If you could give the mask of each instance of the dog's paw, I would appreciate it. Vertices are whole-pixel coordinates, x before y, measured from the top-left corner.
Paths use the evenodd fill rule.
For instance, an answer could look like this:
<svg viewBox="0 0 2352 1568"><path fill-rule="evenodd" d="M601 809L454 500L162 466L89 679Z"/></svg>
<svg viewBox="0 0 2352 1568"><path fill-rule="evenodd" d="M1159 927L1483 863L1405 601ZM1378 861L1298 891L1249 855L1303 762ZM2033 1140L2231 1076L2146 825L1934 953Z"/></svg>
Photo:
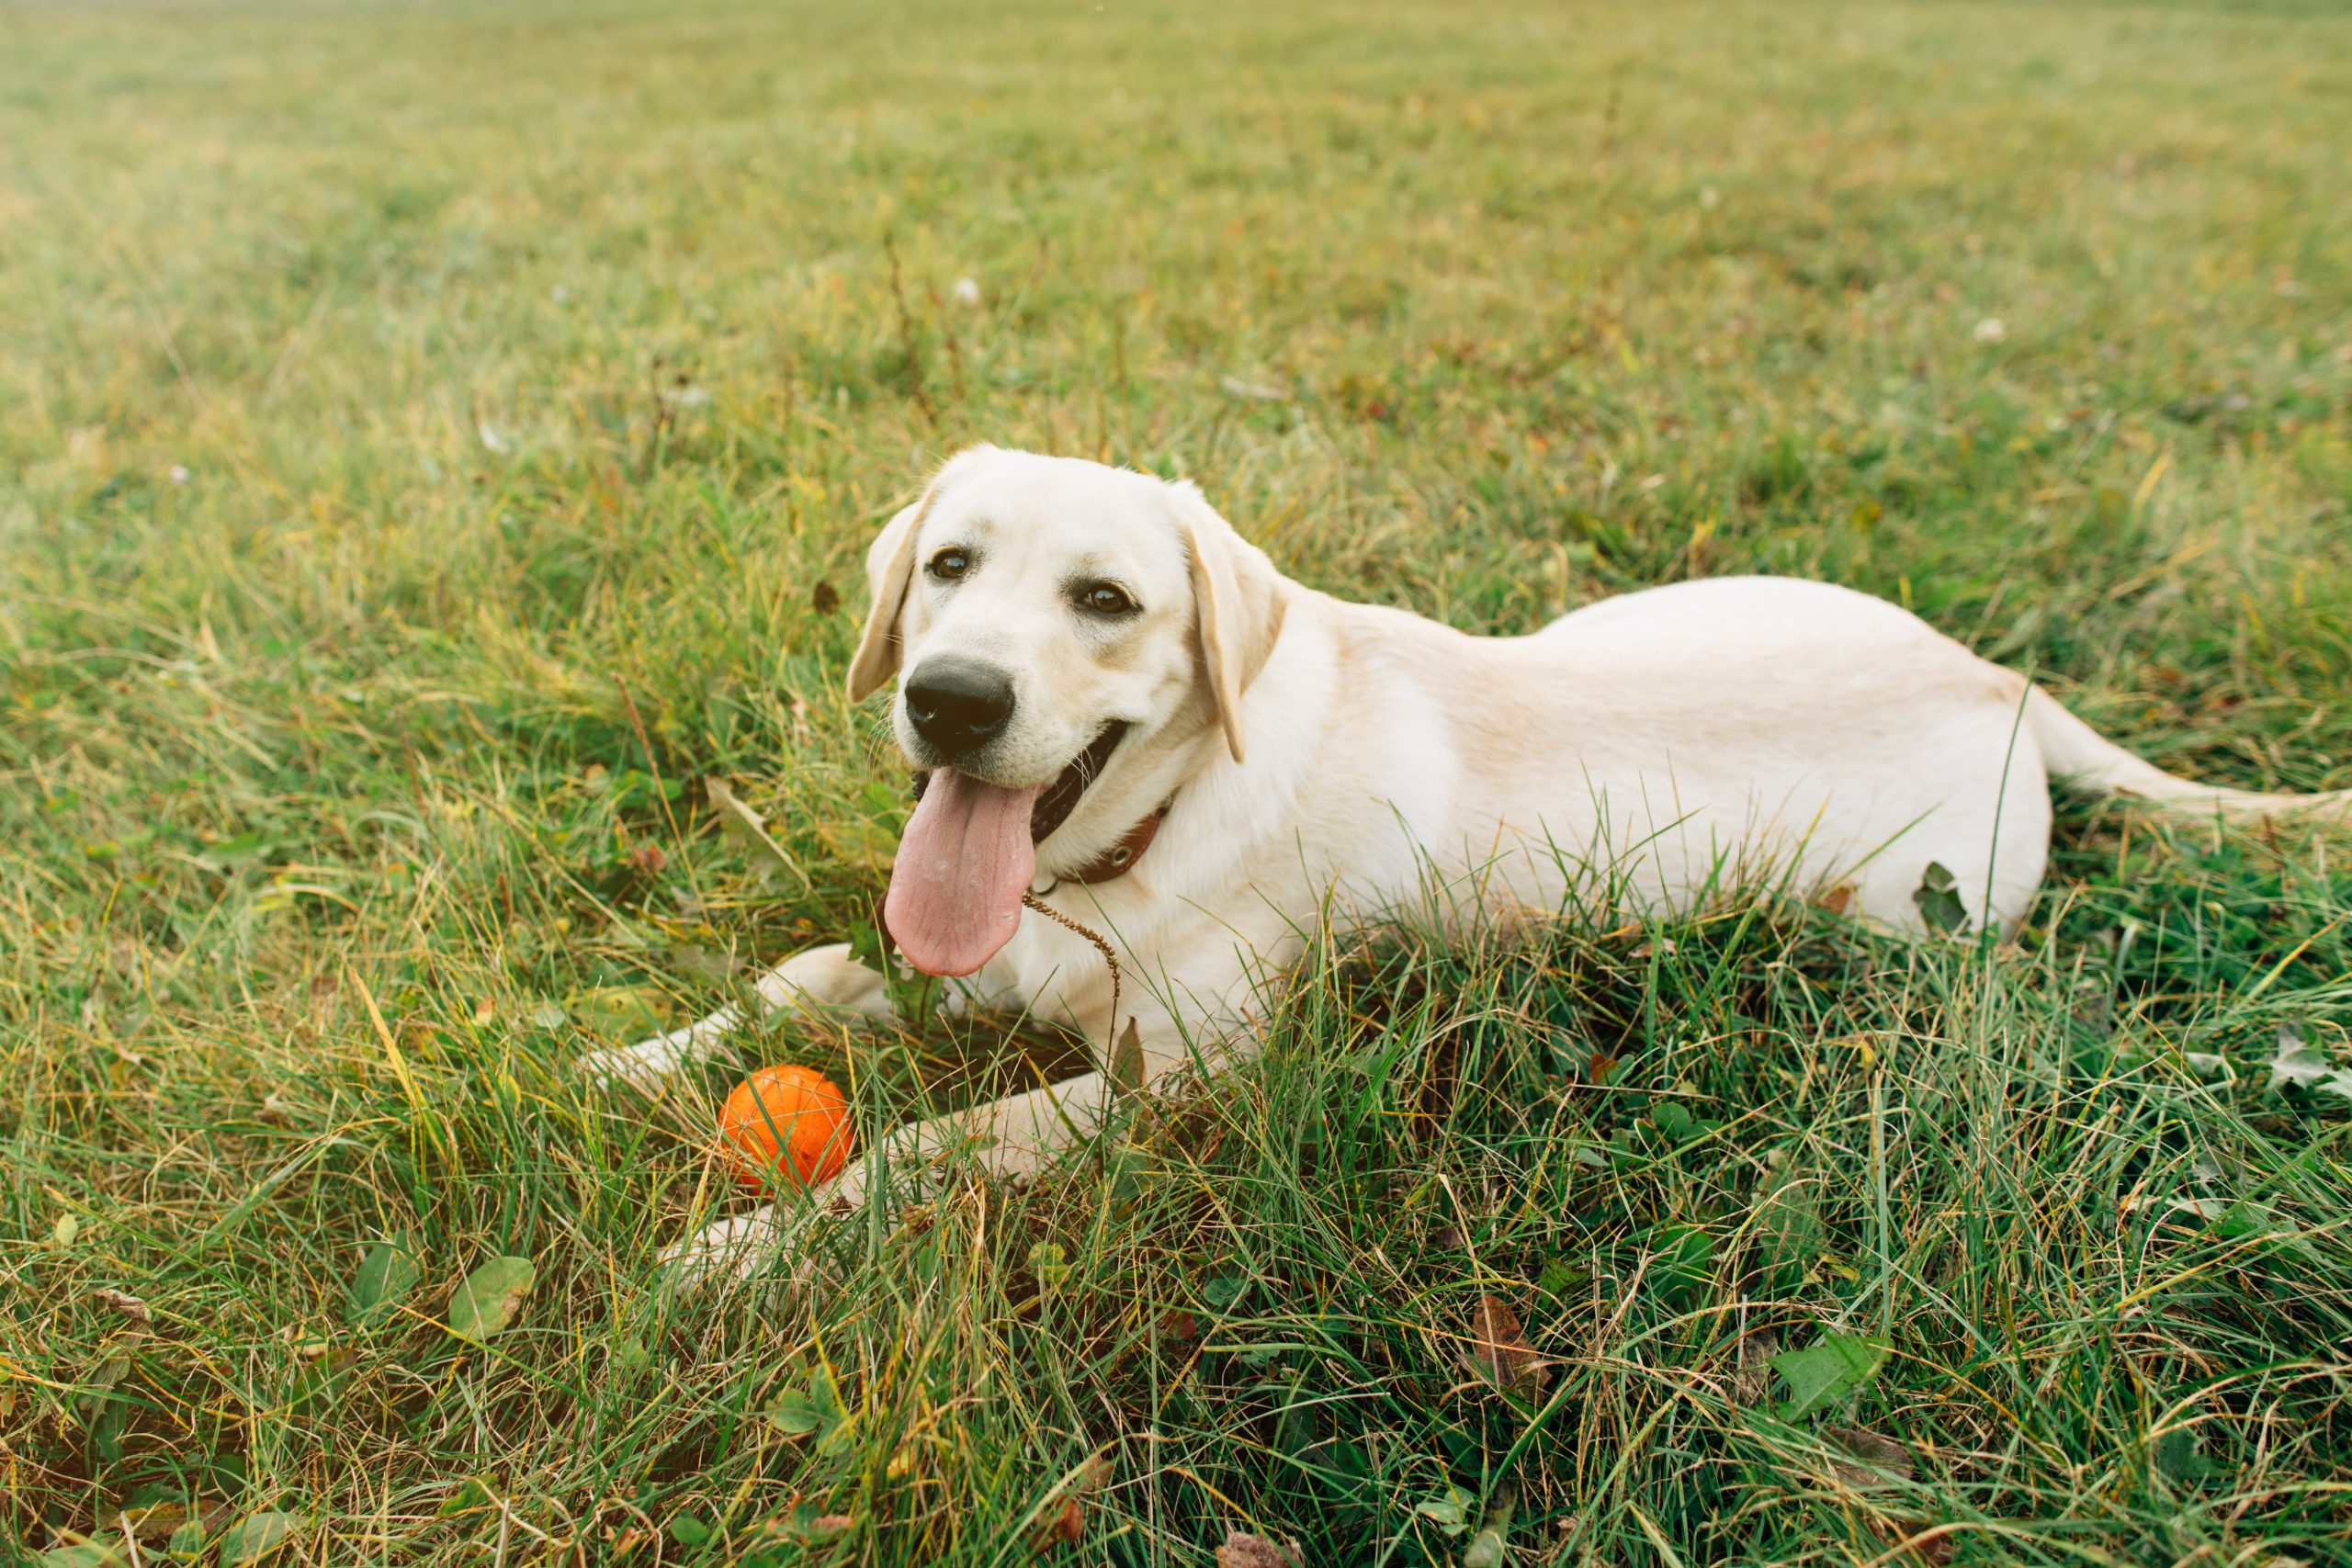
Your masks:
<svg viewBox="0 0 2352 1568"><path fill-rule="evenodd" d="M820 1189L806 1201L764 1205L752 1213L714 1222L688 1239L672 1245L662 1257L662 1277L680 1289L691 1292L726 1281L744 1281L770 1274L790 1292L805 1288L816 1276L819 1249L814 1246L823 1226L856 1212L863 1187L854 1169Z"/></svg>
<svg viewBox="0 0 2352 1568"><path fill-rule="evenodd" d="M696 1043L692 1027L648 1039L632 1045L597 1050L579 1058L574 1068L587 1082L606 1089L628 1089L651 1097L694 1058Z"/></svg>
<svg viewBox="0 0 2352 1568"><path fill-rule="evenodd" d="M727 1278L747 1279L780 1253L805 1225L788 1225L772 1204L752 1213L712 1223L689 1239L672 1244L663 1253L660 1266L665 1278L690 1289Z"/></svg>

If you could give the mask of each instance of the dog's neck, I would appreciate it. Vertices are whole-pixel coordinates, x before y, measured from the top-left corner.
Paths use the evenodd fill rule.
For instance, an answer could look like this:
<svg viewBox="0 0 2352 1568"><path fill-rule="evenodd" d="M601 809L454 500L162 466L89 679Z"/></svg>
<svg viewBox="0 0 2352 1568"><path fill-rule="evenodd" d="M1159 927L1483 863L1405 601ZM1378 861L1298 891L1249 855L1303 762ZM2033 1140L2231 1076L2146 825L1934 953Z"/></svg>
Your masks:
<svg viewBox="0 0 2352 1568"><path fill-rule="evenodd" d="M1114 879L1131 871L1152 842L1172 801L1165 802L1137 821L1114 844L1082 865L1063 874L1058 880L1091 886Z"/></svg>

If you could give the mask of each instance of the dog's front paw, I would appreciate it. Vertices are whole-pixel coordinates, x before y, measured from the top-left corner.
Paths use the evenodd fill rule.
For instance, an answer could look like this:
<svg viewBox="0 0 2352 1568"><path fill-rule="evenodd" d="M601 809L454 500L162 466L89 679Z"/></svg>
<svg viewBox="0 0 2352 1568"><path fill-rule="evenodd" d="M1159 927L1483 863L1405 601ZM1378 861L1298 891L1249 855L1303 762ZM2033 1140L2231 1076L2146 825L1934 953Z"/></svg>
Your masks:
<svg viewBox="0 0 2352 1568"><path fill-rule="evenodd" d="M605 1089L628 1089L650 1096L658 1093L682 1068L691 1064L699 1053L698 1026L689 1026L627 1046L601 1049L581 1057L575 1065L576 1071L589 1082Z"/></svg>
<svg viewBox="0 0 2352 1568"><path fill-rule="evenodd" d="M816 1190L808 1199L763 1206L752 1213L714 1222L690 1238L672 1245L662 1257L663 1277L689 1292L727 1280L744 1280L773 1273L790 1292L802 1289L815 1278L820 1229L830 1222L854 1213L862 1200L863 1184L854 1169Z"/></svg>
<svg viewBox="0 0 2352 1568"><path fill-rule="evenodd" d="M715 1222L689 1239L671 1245L662 1255L661 1265L664 1276L692 1289L722 1278L748 1278L783 1250L795 1233L807 1228L786 1224L774 1205L766 1205L752 1213Z"/></svg>

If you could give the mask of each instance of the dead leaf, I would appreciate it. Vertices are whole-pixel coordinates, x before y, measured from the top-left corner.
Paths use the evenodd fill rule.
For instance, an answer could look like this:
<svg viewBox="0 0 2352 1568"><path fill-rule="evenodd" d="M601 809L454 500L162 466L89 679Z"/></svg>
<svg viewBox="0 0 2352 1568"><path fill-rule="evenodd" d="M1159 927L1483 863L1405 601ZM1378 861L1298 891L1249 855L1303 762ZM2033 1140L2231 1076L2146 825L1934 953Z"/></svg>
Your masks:
<svg viewBox="0 0 2352 1568"><path fill-rule="evenodd" d="M1110 1078L1114 1093L1123 1097L1140 1093L1145 1082L1146 1066L1136 1018L1130 1017L1123 1032L1119 1035L1112 1055Z"/></svg>
<svg viewBox="0 0 2352 1568"><path fill-rule="evenodd" d="M1956 1551L1956 1541L1948 1525L1909 1525L1892 1520L1871 1517L1865 1520L1873 1532L1900 1553L1896 1561L1922 1564L1928 1568L1938 1568L1950 1561ZM2286 1559L2271 1558L2274 1568L2286 1568Z"/></svg>
<svg viewBox="0 0 2352 1568"><path fill-rule="evenodd" d="M1525 1338L1522 1327L1511 1307L1498 1297L1482 1296L1473 1318L1470 1348L1463 1353L1465 1363L1473 1372L1510 1393L1533 1393L1548 1383L1549 1372L1532 1346Z"/></svg>
<svg viewBox="0 0 2352 1568"><path fill-rule="evenodd" d="M718 813L722 833L743 846L764 877L779 872L790 874L806 889L809 880L791 855L768 833L763 818L733 793L726 779L714 775L704 780L705 796Z"/></svg>
<svg viewBox="0 0 2352 1568"><path fill-rule="evenodd" d="M1109 1456L1099 1454L1084 1463L1063 1483L1058 1503L1049 1500L1045 1513L1029 1537L1033 1552L1042 1556L1060 1545L1077 1546L1083 1534L1085 1495L1107 1480L1113 1469Z"/></svg>
<svg viewBox="0 0 2352 1568"><path fill-rule="evenodd" d="M842 1514L826 1514L816 1517L808 1527L808 1534L827 1538L854 1529L855 1522L852 1516Z"/></svg>
<svg viewBox="0 0 2352 1568"><path fill-rule="evenodd" d="M310 1526L307 1516L280 1512L266 1512L248 1516L223 1533L218 1545L219 1560L223 1568L240 1568L272 1556Z"/></svg>
<svg viewBox="0 0 2352 1568"><path fill-rule="evenodd" d="M1076 1546L1083 1534L1083 1508L1080 1498L1074 1495L1063 1499L1058 1508L1052 1509L1031 1534L1030 1544L1033 1552L1043 1555L1060 1546Z"/></svg>
<svg viewBox="0 0 2352 1568"><path fill-rule="evenodd" d="M492 1257L473 1269L452 1296L448 1311L448 1328L456 1337L479 1344L501 1332L510 1325L537 1280L536 1267L530 1258L513 1256Z"/></svg>
<svg viewBox="0 0 2352 1568"><path fill-rule="evenodd" d="M1299 1560L1292 1551L1270 1540L1239 1530L1228 1529L1226 1541L1216 1550L1216 1568L1299 1568Z"/></svg>
<svg viewBox="0 0 2352 1568"><path fill-rule="evenodd" d="M1861 1491L1877 1488L1914 1476L1910 1449L1900 1441L1863 1428L1825 1426L1822 1434L1865 1462L1859 1465L1832 1461L1832 1472L1841 1481Z"/></svg>
<svg viewBox="0 0 2352 1568"><path fill-rule="evenodd" d="M1819 894L1814 901L1817 907L1834 914L1845 914L1857 890L1852 884L1839 884Z"/></svg>
<svg viewBox="0 0 2352 1568"><path fill-rule="evenodd" d="M1734 1379L1735 1402L1743 1406L1754 1406L1765 1403L1771 1391L1775 1374L1769 1362L1781 1350L1777 1335L1770 1329L1761 1329L1748 1336L1740 1343L1739 1368Z"/></svg>
<svg viewBox="0 0 2352 1568"><path fill-rule="evenodd" d="M140 1540L167 1540L185 1526L197 1525L207 1533L228 1512L228 1504L215 1502L200 1508L180 1502L166 1502L119 1510L109 1523L114 1532L126 1533Z"/></svg>
<svg viewBox="0 0 2352 1568"><path fill-rule="evenodd" d="M2352 1069L2337 1069L2321 1051L2306 1043L2299 1028L2292 1022L2279 1024L2267 1089L2275 1090L2290 1084L2314 1091L2324 1090L2352 1099Z"/></svg>
<svg viewBox="0 0 2352 1568"><path fill-rule="evenodd" d="M819 615L830 615L839 608L841 601L839 592L830 581L820 580L813 585L810 597L812 609Z"/></svg>
<svg viewBox="0 0 2352 1568"><path fill-rule="evenodd" d="M111 1289L101 1289L94 1292L94 1299L100 1303L111 1308L127 1319L141 1325L153 1325L153 1313L142 1300L126 1292Z"/></svg>
<svg viewBox="0 0 2352 1568"><path fill-rule="evenodd" d="M1159 1321L1159 1331L1161 1337L1171 1340L1183 1341L1196 1337L1199 1333L1197 1320L1190 1312L1177 1309L1163 1314Z"/></svg>

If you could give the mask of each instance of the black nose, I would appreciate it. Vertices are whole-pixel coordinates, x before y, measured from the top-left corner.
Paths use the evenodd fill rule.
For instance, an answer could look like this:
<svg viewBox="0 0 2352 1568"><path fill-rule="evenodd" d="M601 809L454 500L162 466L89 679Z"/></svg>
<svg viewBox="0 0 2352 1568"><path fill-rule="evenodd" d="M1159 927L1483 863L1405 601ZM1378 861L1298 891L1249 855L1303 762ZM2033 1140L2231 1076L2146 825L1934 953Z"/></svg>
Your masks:
<svg viewBox="0 0 2352 1568"><path fill-rule="evenodd" d="M1002 671L967 659L941 656L925 661L909 679L903 691L907 716L921 737L951 759L974 750L1001 731L1014 710L1015 701L1012 682Z"/></svg>

